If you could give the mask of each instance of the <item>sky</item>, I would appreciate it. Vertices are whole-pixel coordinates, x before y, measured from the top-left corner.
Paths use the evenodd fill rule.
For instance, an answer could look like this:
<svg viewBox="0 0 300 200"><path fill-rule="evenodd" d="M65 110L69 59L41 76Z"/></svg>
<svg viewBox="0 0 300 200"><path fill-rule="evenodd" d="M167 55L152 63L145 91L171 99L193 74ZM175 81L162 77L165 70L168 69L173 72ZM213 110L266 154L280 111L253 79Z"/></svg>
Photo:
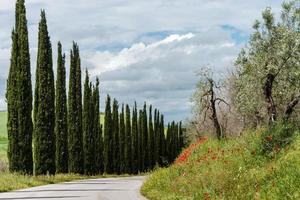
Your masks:
<svg viewBox="0 0 300 200"><path fill-rule="evenodd" d="M53 61L56 63L56 56L57 42L61 41L68 59L73 40L80 45L83 73L87 67L93 80L99 75L101 84L101 110L103 111L105 98L108 93L120 102L132 105L135 100L141 107L145 101L151 104L165 114L166 121L177 120L185 120L191 116L191 105L190 98L198 81L195 72L204 66L211 65L216 73L226 73L233 68L234 61L240 51L246 44L252 31L252 26L255 20L261 18L261 11L267 7L271 7L274 12L279 13L282 1L276 0L255 0L249 1L237 0L112 0L107 1L101 0L26 0L31 58L31 73L34 81L37 51L38 25L40 17L40 10L45 8L53 50ZM14 22L14 0L0 0L0 110L6 110L5 96L6 80L8 75L11 43L11 32ZM69 69L69 63L67 58L67 72ZM56 64L54 65L54 73L56 70Z"/></svg>

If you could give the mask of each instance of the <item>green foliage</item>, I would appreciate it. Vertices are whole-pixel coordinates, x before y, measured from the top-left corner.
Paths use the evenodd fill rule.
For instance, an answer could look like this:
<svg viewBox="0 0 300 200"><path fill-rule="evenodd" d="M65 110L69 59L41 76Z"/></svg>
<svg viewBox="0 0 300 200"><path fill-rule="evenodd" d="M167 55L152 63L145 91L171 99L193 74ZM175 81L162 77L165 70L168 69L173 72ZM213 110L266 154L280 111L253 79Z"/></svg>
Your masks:
<svg viewBox="0 0 300 200"><path fill-rule="evenodd" d="M149 153L149 166L151 170L155 165L155 158L154 154L155 150L155 142L154 129L153 124L152 109L152 105L150 105L149 112L149 120L148 131L149 137L148 135L149 141L148 139L149 143L148 145Z"/></svg>
<svg viewBox="0 0 300 200"><path fill-rule="evenodd" d="M56 147L56 173L68 173L68 135L67 112L67 108L66 85L66 78L65 59L65 55L62 54L62 46L60 42L58 44L58 49L57 70L56 89L55 96L56 100L55 103L55 125Z"/></svg>
<svg viewBox="0 0 300 200"><path fill-rule="evenodd" d="M79 49L78 45L74 41L73 45L73 49L71 50L70 63L70 67L68 99L68 139L69 161L69 173L78 173L82 174L84 171L83 167L84 165L83 160L82 125L82 106L81 83L81 77L80 60Z"/></svg>
<svg viewBox="0 0 300 200"><path fill-rule="evenodd" d="M143 171L147 171L150 165L149 155L150 153L149 149L148 126L147 108L146 102L144 103L143 114L143 122L142 126L143 142L143 159L144 157Z"/></svg>
<svg viewBox="0 0 300 200"><path fill-rule="evenodd" d="M124 105L123 103L122 107L119 119L120 119L119 132L119 137L120 145L119 153L120 169L120 173L126 173L125 168L125 159L126 155L125 148L126 139L125 130L125 116L124 109Z"/></svg>
<svg viewBox="0 0 300 200"><path fill-rule="evenodd" d="M119 115L118 111L119 107L118 103L116 99L115 98L113 102L112 121L112 133L113 135L112 146L111 146L113 154L112 153L113 168L114 172L120 174L120 155L119 157L120 149L120 143L119 138L120 140L119 131Z"/></svg>
<svg viewBox="0 0 300 200"><path fill-rule="evenodd" d="M200 144L192 153L188 158L186 162L181 164L175 164L170 167L156 170L143 185L142 192L147 198L152 200L177 199L274 199L298 199L300 182L298 178L300 171L300 140L299 133L295 135L295 138L289 147L284 149L273 159L268 159L255 151L261 146L261 132L254 133L248 132L242 137L234 139L217 141L213 139L209 139L204 144Z"/></svg>
<svg viewBox="0 0 300 200"><path fill-rule="evenodd" d="M55 135L54 131L55 121L55 110L54 108L55 98L54 79L52 57L52 49L48 32L46 18L44 10L41 13L41 20L39 24L39 32L38 55L37 61L35 99L34 118L35 122L34 131L34 148L35 174L37 175L48 174L55 174Z"/></svg>
<svg viewBox="0 0 300 200"><path fill-rule="evenodd" d="M293 138L295 130L295 129L292 125L285 122L281 122L274 125L270 127L262 133L261 140L261 145L260 150L262 154L272 158L272 157L276 156L281 149L284 148L292 142L294 138Z"/></svg>
<svg viewBox="0 0 300 200"><path fill-rule="evenodd" d="M103 173L103 138L102 125L100 125L100 103L99 84L99 80L97 76L96 81L96 85L93 91L93 103L94 109L93 107L94 117L93 132L95 136L94 135L95 139L95 164L96 171L99 174Z"/></svg>
<svg viewBox="0 0 300 200"><path fill-rule="evenodd" d="M107 95L105 111L104 126L104 172L107 173L112 173L114 172L113 165L113 147L114 149L113 142L113 129L112 125L113 121L112 122L111 104L111 100L109 95Z"/></svg>
<svg viewBox="0 0 300 200"><path fill-rule="evenodd" d="M139 160L138 159L139 152L138 143L138 118L137 109L137 105L135 102L135 105L133 109L132 118L132 131L131 129L132 137L132 153L131 157L132 165L132 171L130 171L134 174L138 173Z"/></svg>
<svg viewBox="0 0 300 200"><path fill-rule="evenodd" d="M269 7L262 14L263 19L262 22L256 21L254 27L254 31L246 48L242 50L236 62L236 69L234 90L235 96L235 103L240 113L244 118L248 126L250 125L255 126L260 125L266 122L266 117L282 119L288 117L292 112L288 113L288 107L292 102L299 101L300 97L300 92L299 88L300 82L299 63L300 47L299 20L300 18L299 5L296 0L283 4L280 20L275 20L275 16ZM271 107L274 103L274 108Z"/></svg>
<svg viewBox="0 0 300 200"><path fill-rule="evenodd" d="M7 91L6 95L8 107L8 116L7 129L9 142L8 149L9 169L13 172L18 172L31 174L33 171L32 144L32 133L33 129L31 111L32 113L32 87L31 83L30 60L28 37L27 21L26 16L26 9L24 4L24 0L18 0L16 4L15 15L15 28L12 33L12 41L11 62L7 84Z"/></svg>
<svg viewBox="0 0 300 200"><path fill-rule="evenodd" d="M96 160L96 135L94 131L94 108L94 100L92 94L92 86L89 80L89 77L87 69L86 72L86 76L84 86L84 96L83 117L83 139L84 161L84 173L87 175L93 175L97 173L97 169L95 168Z"/></svg>
<svg viewBox="0 0 300 200"><path fill-rule="evenodd" d="M126 111L125 134L125 172L127 173L131 173L132 171L132 141L131 124L131 118L130 109L128 105L126 105Z"/></svg>

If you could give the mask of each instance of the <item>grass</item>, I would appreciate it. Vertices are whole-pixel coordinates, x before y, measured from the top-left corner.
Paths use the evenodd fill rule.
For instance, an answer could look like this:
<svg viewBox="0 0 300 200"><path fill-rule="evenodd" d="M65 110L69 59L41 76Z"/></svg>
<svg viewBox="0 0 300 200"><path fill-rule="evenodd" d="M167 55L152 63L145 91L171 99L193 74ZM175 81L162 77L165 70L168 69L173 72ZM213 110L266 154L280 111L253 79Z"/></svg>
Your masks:
<svg viewBox="0 0 300 200"><path fill-rule="evenodd" d="M58 174L54 176L32 176L17 174L8 173L4 172L0 172L0 192L6 192L14 190L23 189L31 187L39 186L43 185L59 183L64 182L68 182L76 180L90 179L97 178L105 178L116 177L120 177L120 176L113 175L93 176L86 176L74 174ZM123 175L122 177L125 177L129 175Z"/></svg>
<svg viewBox="0 0 300 200"><path fill-rule="evenodd" d="M3 111L0 111L0 138L2 137L7 138L7 126L6 128L7 120L7 112Z"/></svg>
<svg viewBox="0 0 300 200"><path fill-rule="evenodd" d="M161 200L182 199L186 200L193 199L206 199L275 199L300 199L300 138L299 133L295 134L293 141L290 145L276 154L276 156L270 159L258 152L261 142L261 130L254 133L249 133L240 138L221 141L210 139L196 147L185 162L178 162L170 167L156 170L148 179L144 184L141 190L144 195L152 200Z"/></svg>

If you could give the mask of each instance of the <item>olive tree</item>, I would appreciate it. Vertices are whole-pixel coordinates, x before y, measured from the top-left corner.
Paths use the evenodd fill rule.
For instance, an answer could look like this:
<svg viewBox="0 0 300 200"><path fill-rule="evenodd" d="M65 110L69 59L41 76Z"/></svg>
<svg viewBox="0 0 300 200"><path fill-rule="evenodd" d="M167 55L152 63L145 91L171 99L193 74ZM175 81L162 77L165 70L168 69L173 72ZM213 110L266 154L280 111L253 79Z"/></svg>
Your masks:
<svg viewBox="0 0 300 200"><path fill-rule="evenodd" d="M241 52L236 62L236 94L235 103L239 110L243 114L245 118L249 118L253 117L261 120L266 119L271 124L279 120L288 120L293 114L300 99L300 64L299 60L300 56L300 14L299 1L293 1L283 4L280 19L276 22L275 17L270 8L265 9L262 14L262 21L256 21L253 27L254 31L247 46Z"/></svg>

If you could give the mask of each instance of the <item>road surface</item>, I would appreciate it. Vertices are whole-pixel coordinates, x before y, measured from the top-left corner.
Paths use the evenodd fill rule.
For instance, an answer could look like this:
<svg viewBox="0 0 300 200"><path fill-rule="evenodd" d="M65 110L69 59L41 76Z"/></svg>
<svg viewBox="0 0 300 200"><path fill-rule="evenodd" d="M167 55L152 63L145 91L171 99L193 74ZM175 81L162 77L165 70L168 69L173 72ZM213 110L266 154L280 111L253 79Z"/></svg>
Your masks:
<svg viewBox="0 0 300 200"><path fill-rule="evenodd" d="M138 176L140 177L113 178L96 179L76 181L64 183L42 186L16 191L5 193L0 193L0 200L52 200L56 199L58 200L62 199L71 200L145 200L145 198L140 195L139 190L142 184L146 177Z"/></svg>

